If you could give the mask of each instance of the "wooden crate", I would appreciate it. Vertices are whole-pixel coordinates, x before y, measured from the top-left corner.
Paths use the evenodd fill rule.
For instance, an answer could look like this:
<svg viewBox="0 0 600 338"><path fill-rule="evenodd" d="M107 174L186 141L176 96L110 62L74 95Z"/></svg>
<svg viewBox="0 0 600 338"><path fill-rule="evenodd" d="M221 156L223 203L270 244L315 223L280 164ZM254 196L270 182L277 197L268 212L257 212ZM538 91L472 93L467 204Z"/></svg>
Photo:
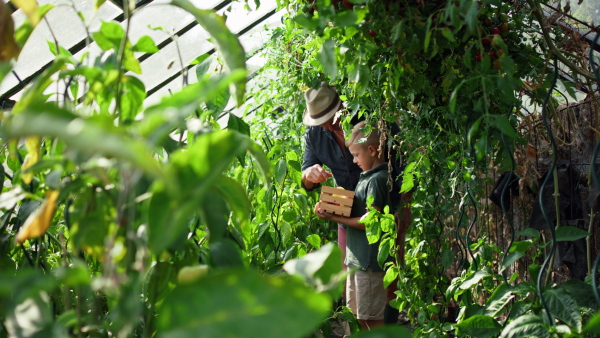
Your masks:
<svg viewBox="0 0 600 338"><path fill-rule="evenodd" d="M323 186L321 191L320 198L320 207L327 212L334 214L343 216L348 217L350 216L351 208L353 203L354 193L353 191L345 190L327 186Z"/></svg>

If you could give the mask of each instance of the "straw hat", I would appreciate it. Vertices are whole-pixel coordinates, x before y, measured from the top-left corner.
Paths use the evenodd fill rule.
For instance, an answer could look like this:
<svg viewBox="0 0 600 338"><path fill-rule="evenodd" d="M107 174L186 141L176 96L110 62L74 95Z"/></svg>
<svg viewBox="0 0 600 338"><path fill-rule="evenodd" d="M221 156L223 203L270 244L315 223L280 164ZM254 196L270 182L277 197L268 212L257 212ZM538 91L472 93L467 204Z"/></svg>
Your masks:
<svg viewBox="0 0 600 338"><path fill-rule="evenodd" d="M342 106L342 102L338 95L333 87L329 86L326 82L322 82L321 86L318 90L313 89L309 89L305 94L306 103L307 107L303 115L303 123L308 126L316 126L324 123L333 118L335 114Z"/></svg>

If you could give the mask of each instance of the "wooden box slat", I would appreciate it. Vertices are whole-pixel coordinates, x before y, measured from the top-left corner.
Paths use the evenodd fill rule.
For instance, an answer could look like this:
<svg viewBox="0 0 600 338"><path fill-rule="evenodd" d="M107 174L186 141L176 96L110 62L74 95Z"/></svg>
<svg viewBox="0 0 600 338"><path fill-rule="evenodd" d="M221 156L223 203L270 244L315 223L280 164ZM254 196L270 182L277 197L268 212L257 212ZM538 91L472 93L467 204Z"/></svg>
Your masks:
<svg viewBox="0 0 600 338"><path fill-rule="evenodd" d="M338 215L349 217L350 215L351 209L353 202L354 192L327 186L323 186L321 191L320 198L320 206L324 211ZM337 195L339 196L332 196Z"/></svg>
<svg viewBox="0 0 600 338"><path fill-rule="evenodd" d="M346 196L350 198L354 198L354 191L351 191L328 186L323 186L321 191L322 195L323 193L341 195Z"/></svg>
<svg viewBox="0 0 600 338"><path fill-rule="evenodd" d="M346 198L340 197L335 197L327 194L323 194L320 196L320 200L323 201L327 202L340 204L342 206L351 207L353 203L353 199Z"/></svg>

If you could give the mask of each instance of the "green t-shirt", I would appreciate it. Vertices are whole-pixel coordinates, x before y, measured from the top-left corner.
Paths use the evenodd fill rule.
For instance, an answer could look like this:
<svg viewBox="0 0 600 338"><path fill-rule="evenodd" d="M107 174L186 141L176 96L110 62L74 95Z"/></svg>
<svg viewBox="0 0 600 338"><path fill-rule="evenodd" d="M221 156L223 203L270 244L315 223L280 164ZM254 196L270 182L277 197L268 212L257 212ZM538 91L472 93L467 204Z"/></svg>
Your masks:
<svg viewBox="0 0 600 338"><path fill-rule="evenodd" d="M367 211L367 196L374 196L373 204L383 210L386 205L390 205L390 199L389 195L387 163L383 163L368 171L362 172L355 191L354 200L350 217L362 217ZM379 242L371 244L368 243L365 230L361 230L350 227L347 228L347 241L346 245L347 249L345 264L350 267L365 270L370 267L372 271L383 271L377 261Z"/></svg>

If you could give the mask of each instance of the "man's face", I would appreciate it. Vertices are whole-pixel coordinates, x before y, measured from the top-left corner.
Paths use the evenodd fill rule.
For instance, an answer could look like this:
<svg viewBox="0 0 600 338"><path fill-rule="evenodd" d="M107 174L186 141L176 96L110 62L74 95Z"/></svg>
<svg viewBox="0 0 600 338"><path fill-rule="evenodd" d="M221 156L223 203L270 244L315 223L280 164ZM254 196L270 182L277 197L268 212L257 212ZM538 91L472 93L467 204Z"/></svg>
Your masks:
<svg viewBox="0 0 600 338"><path fill-rule="evenodd" d="M334 118L331 118L331 119L324 123L319 126L323 127L325 129L332 131L339 129L339 120L334 122Z"/></svg>

